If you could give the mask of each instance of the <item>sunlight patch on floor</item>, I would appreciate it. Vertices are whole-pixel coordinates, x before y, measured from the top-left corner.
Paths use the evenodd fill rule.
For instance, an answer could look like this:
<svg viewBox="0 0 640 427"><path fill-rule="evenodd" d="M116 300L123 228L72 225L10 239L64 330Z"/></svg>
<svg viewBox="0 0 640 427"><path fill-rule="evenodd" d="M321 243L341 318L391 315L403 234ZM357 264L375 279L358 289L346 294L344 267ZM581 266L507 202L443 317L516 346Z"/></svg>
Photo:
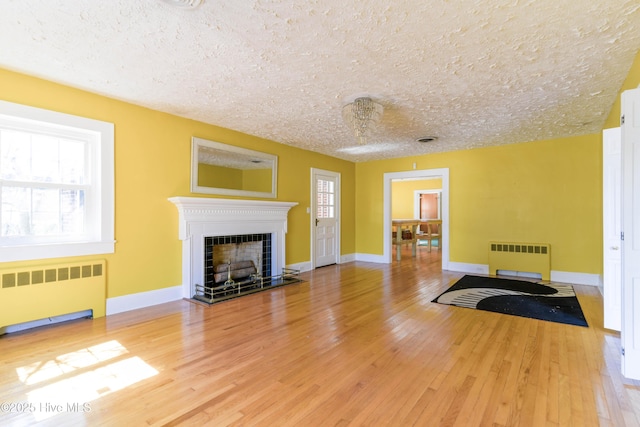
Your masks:
<svg viewBox="0 0 640 427"><path fill-rule="evenodd" d="M110 341L65 354L46 361L33 363L16 369L18 376L25 385L42 385L27 392L26 395L36 421L47 419L63 412L90 411L88 403L108 394L121 390L131 385L158 374L159 372L139 357L127 357L121 360L112 360L129 354L128 350L117 341Z"/></svg>
<svg viewBox="0 0 640 427"><path fill-rule="evenodd" d="M59 356L54 359L43 362L38 362L18 368L16 369L19 380L26 385L32 385L64 375L79 369L95 365L99 363L129 353L118 341L110 341Z"/></svg>

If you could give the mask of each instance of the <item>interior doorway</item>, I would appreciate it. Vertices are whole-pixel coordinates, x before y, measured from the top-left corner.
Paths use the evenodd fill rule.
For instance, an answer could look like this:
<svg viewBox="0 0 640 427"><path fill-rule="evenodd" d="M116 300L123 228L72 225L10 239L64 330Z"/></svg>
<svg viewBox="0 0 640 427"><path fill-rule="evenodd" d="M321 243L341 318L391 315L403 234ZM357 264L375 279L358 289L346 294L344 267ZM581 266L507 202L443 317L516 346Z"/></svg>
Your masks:
<svg viewBox="0 0 640 427"><path fill-rule="evenodd" d="M392 184L393 180L405 179L429 179L440 178L442 182L441 185L441 196L440 200L442 224L441 235L441 242L442 270L448 270L449 266L449 168L441 168L439 169L415 170L411 171L386 173L384 174L383 219L383 261L391 264L393 251L392 244Z"/></svg>

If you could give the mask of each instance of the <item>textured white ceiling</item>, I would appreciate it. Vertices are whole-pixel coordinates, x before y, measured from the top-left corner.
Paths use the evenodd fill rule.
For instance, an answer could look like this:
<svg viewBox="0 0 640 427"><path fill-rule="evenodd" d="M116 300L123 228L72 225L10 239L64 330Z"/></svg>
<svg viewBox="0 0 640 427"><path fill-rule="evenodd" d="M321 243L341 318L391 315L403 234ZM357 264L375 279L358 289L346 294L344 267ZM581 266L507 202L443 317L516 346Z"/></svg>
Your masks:
<svg viewBox="0 0 640 427"><path fill-rule="evenodd" d="M640 47L640 0L231 0L206 0L196 10L177 8L158 0L5 0L0 5L0 67L30 74L155 109L353 161L363 161L599 132ZM359 146L341 117L342 105L360 95L369 95L385 107L383 119L366 146ZM438 136L437 142L419 144L415 139L428 135Z"/></svg>

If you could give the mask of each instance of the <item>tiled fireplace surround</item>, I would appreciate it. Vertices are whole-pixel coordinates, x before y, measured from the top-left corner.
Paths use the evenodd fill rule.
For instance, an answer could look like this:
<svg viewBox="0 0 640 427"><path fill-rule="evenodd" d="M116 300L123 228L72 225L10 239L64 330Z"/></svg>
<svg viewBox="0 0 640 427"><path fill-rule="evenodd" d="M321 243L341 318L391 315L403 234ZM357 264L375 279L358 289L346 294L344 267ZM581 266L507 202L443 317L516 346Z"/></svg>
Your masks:
<svg viewBox="0 0 640 427"><path fill-rule="evenodd" d="M262 234L269 234L271 238L271 274L279 274L285 266L285 237L287 230L287 212L298 203L287 202L189 197L173 197L168 200L176 205L179 215L179 238L182 242L182 297L191 298L195 293L195 284L205 284L205 240L217 242L221 239L210 239L222 236L236 236Z"/></svg>

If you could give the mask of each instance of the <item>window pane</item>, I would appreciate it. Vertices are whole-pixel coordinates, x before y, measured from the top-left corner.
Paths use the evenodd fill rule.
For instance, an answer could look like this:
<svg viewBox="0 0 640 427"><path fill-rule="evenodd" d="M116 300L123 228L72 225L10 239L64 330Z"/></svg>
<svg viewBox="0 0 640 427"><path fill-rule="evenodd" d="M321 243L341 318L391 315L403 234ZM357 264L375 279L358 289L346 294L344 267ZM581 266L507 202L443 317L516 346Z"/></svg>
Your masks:
<svg viewBox="0 0 640 427"><path fill-rule="evenodd" d="M30 137L27 133L8 130L3 130L0 134L0 175L3 179L18 180L28 180L31 174L31 165L30 161L31 153Z"/></svg>
<svg viewBox="0 0 640 427"><path fill-rule="evenodd" d="M63 139L57 137L4 129L0 135L0 176L4 179L22 181L74 184L87 184L85 165L86 143L82 141Z"/></svg>
<svg viewBox="0 0 640 427"><path fill-rule="evenodd" d="M59 173L58 139L50 136L38 135L33 135L31 142L31 180L38 182L47 182L49 183L60 182Z"/></svg>
<svg viewBox="0 0 640 427"><path fill-rule="evenodd" d="M77 141L61 140L59 146L60 170L60 182L68 184L85 184L85 144Z"/></svg>
<svg viewBox="0 0 640 427"><path fill-rule="evenodd" d="M60 235L60 203L59 190L55 189L32 189L32 204L33 208L32 215L32 234L42 236Z"/></svg>
<svg viewBox="0 0 640 427"><path fill-rule="evenodd" d="M11 187L3 187L2 192L2 207L1 218L2 236L69 236L82 234L84 230L84 190L69 190Z"/></svg>
<svg viewBox="0 0 640 427"><path fill-rule="evenodd" d="M30 189L20 188L2 187L1 236L14 236L27 235L31 234L31 193Z"/></svg>
<svg viewBox="0 0 640 427"><path fill-rule="evenodd" d="M61 230L64 235L78 235L84 233L84 191L80 190L62 190L60 195L61 205Z"/></svg>

